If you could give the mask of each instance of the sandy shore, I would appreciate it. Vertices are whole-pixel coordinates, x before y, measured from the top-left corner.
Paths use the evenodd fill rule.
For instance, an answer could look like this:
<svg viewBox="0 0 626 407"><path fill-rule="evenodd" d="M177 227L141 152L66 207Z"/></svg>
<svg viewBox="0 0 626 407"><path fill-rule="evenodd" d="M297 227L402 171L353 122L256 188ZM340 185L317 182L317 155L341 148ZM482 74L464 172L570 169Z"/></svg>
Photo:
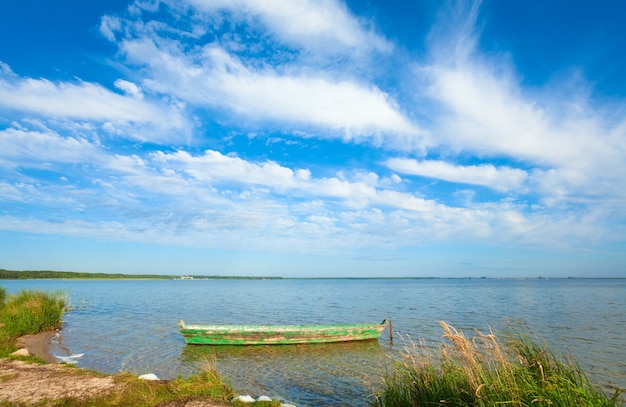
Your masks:
<svg viewBox="0 0 626 407"><path fill-rule="evenodd" d="M34 335L27 335L20 338L16 341L17 347L28 349L29 353L52 363L41 365L16 360L0 359L0 406L4 403L23 405L43 405L54 400L60 400L65 398L88 399L110 392L122 393L125 385L123 382L117 383L112 376L102 376L98 374L71 368L59 362L51 353L51 342L57 333L55 330ZM202 400L174 401L166 405L180 407L226 407L230 404L201 399Z"/></svg>
<svg viewBox="0 0 626 407"><path fill-rule="evenodd" d="M39 357L47 362L52 363L59 362L50 351L50 344L52 339L55 335L57 331L47 331L32 335L26 335L17 339L16 343L19 348L26 348L30 354Z"/></svg>
<svg viewBox="0 0 626 407"><path fill-rule="evenodd" d="M30 405L52 400L69 397L84 399L96 396L105 392L112 391L115 387L112 377L96 377L92 375L83 374L59 364L57 358L52 355L50 350L51 341L57 333L56 331L48 331L32 335L25 335L16 340L17 348L26 348L30 355L36 356L51 364L43 365L0 359L0 376L2 384L0 388L0 405L3 401L14 403Z"/></svg>
<svg viewBox="0 0 626 407"><path fill-rule="evenodd" d="M2 384L0 388L0 403L5 402L30 405L44 402L48 400L57 400L68 397L82 399L92 398L115 389L114 379L110 377L97 377L85 374L80 374L76 369L69 369L58 363L42 365L4 359L0 359L0 376Z"/></svg>

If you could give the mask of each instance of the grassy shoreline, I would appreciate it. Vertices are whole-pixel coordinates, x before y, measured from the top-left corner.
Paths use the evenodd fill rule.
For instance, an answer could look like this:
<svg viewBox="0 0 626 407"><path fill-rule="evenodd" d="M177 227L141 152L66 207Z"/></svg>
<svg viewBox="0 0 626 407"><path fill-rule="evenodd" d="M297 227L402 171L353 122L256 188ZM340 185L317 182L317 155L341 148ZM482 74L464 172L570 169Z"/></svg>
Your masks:
<svg viewBox="0 0 626 407"><path fill-rule="evenodd" d="M13 294L8 294L4 288L0 287L0 356L6 356L7 352L14 348L14 342L18 337L61 328L63 315L66 310L67 302L66 296L61 293L46 293L40 290L23 290Z"/></svg>
<svg viewBox="0 0 626 407"><path fill-rule="evenodd" d="M555 406L568 407L591 406L615 407L625 405L622 398L625 389L614 389L613 395L609 396L591 383L581 368L572 358L558 355L547 347L531 337L523 327L511 327L503 334L504 342L491 332L487 334L477 331L472 339L444 322L440 322L447 343L436 349L422 343L416 344L411 342L405 348L404 357L385 378L385 389L377 395L377 407L445 406L480 407L503 405L520 407L531 406Z"/></svg>

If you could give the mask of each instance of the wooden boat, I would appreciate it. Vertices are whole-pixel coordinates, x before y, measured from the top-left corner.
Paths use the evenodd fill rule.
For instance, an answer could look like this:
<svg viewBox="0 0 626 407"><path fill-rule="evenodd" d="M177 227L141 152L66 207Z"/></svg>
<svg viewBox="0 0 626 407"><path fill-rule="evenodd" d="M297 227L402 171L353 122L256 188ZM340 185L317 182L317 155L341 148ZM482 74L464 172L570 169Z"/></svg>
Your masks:
<svg viewBox="0 0 626 407"><path fill-rule="evenodd" d="M301 344L324 343L354 341L378 339L387 324L387 319L379 324L349 324L327 325L277 325L273 326L251 325L216 325L186 324L180 319L179 329L187 344L224 345L259 345L282 344Z"/></svg>

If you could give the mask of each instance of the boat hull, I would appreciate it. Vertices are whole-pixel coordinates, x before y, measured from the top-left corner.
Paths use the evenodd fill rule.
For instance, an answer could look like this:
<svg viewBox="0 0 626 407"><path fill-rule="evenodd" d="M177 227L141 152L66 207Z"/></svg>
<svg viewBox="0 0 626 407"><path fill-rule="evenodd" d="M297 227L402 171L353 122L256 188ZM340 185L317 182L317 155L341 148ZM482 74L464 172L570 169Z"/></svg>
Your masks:
<svg viewBox="0 0 626 407"><path fill-rule="evenodd" d="M326 343L370 340L377 339L388 324L386 320L379 324L351 324L329 325L287 325L269 326L247 325L214 325L186 324L181 320L179 324L179 329L187 344L204 345L270 345Z"/></svg>

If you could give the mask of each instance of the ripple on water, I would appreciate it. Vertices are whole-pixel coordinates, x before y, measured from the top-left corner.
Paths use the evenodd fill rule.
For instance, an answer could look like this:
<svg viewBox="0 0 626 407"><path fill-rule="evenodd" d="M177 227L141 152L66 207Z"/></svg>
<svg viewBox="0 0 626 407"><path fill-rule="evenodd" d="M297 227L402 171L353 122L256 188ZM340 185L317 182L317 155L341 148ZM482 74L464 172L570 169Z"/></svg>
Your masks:
<svg viewBox="0 0 626 407"><path fill-rule="evenodd" d="M393 320L396 345L390 350L385 332L379 342L291 347L257 347L230 349L214 348L217 370L229 379L235 389L257 395L265 394L306 405L365 405L364 398L376 389L386 368L387 354L396 355L403 346L401 338L426 339L428 344L441 343L441 329L436 322L442 320L457 328L472 332L474 327L486 333L491 328L497 333L511 321L524 320L526 326L558 351L573 355L598 383L605 385L612 382L626 388L626 339L623 328L626 324L626 280L502 280L454 279L412 280L391 279L385 280L167 281L3 281L2 286L13 292L23 289L38 289L70 292L74 303L81 306L64 316L63 343L70 353L85 353L78 366L110 373L126 370L138 373L152 372L165 379L193 373L201 369L203 353L212 351L210 347L188 347L178 332L176 321L183 319L189 323L262 324L379 322L385 317Z"/></svg>
<svg viewBox="0 0 626 407"><path fill-rule="evenodd" d="M324 405L332 400L333 406L346 400L365 400L375 389L380 374L384 372L384 367L390 360L386 355L385 349L376 340L350 343L306 345L246 346L186 346L181 353L181 362L200 369L203 361L215 359L218 371L230 380L239 392L253 394L267 394L271 397L287 399L310 405ZM326 396L322 398L310 397L315 394Z"/></svg>

